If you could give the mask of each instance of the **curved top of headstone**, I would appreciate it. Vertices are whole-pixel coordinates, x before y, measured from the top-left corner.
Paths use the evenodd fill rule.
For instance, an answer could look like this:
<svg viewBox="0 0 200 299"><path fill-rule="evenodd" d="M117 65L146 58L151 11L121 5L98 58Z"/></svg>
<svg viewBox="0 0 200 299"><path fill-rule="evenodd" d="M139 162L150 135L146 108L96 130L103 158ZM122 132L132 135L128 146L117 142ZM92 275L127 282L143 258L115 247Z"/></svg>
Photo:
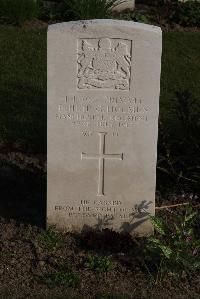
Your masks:
<svg viewBox="0 0 200 299"><path fill-rule="evenodd" d="M153 228L148 217L155 214L155 195L159 100L162 40L161 31L159 27L128 21L102 19L72 22L56 24L49 27L48 38L48 69L48 170L48 223L66 231L83 231L95 229L100 230L107 228L121 232L144 235L152 234Z"/></svg>
<svg viewBox="0 0 200 299"><path fill-rule="evenodd" d="M103 25L117 27L122 26L120 27L125 27L132 28L136 30L141 30L148 31L156 33L161 34L161 28L157 26L149 25L142 23L135 22L131 21L118 20L106 19L94 19L92 20L86 20L74 21L59 23L54 24L49 26L47 30L61 30L59 31L66 30L72 30L78 27L83 26L84 30L88 26L94 26L98 25L99 26Z"/></svg>

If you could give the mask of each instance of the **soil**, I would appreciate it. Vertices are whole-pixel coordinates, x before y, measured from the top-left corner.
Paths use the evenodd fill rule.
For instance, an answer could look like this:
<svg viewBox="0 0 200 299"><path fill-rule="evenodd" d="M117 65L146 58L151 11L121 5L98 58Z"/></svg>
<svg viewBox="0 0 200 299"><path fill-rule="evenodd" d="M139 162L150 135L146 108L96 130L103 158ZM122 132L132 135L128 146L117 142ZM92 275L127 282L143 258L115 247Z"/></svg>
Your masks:
<svg viewBox="0 0 200 299"><path fill-rule="evenodd" d="M62 242L57 248L47 249L41 242L41 234L45 228L46 210L46 168L45 157L32 157L17 153L0 155L0 188L1 192L0 219L0 298L109 298L173 298L178 299L191 298L200 299L200 272L188 278L183 272L183 278L176 280L169 276L165 281L154 283L151 278L139 264L138 257L144 240L132 237L127 234L121 234L108 230L78 234L65 233L61 235ZM79 277L77 284L71 287L61 283L50 285L42 278L59 270L59 264L65 262ZM113 262L112 269L102 273L89 269L86 263L88 254L108 256L112 258ZM180 195L172 194L164 198L157 194L157 206L191 201L195 206L198 202L199 197L189 194ZM164 217L169 218L167 210L160 210Z"/></svg>
<svg viewBox="0 0 200 299"><path fill-rule="evenodd" d="M63 235L64 245L52 251L47 250L40 245L39 238L40 231L38 228L17 223L13 221L8 221L2 218L0 224L0 298L74 298L73 296L80 298L105 298L105 295L112 294L113 297L106 297L107 298L181 298L199 298L200 290L200 273L189 279L183 278L177 281L170 279L155 284L151 284L150 279L137 265L135 260L136 254L134 249L135 245L134 241L129 236L117 234L111 231L81 236L69 234ZM75 287L68 287L64 285L49 286L42 282L42 277L48 273L54 273L58 268L58 260L64 260L68 263L73 270L79 275L80 281ZM103 251L106 252L114 261L113 269L105 273L96 273L86 267L86 258L88 254L98 254ZM107 246L106 241L112 240L112 246Z"/></svg>

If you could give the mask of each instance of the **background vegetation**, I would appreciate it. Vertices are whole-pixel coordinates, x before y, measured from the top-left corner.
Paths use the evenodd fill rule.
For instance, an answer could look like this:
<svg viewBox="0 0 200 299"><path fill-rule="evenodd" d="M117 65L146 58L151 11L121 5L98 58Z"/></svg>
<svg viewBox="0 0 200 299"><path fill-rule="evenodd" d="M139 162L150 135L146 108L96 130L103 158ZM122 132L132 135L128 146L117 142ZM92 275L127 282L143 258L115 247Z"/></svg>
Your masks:
<svg viewBox="0 0 200 299"><path fill-rule="evenodd" d="M22 25L26 21L38 19L49 23L85 19L112 18L121 18L141 22L161 25L174 26L178 25L188 27L197 26L195 27L200 27L200 1L190 0L186 2L179 2L178 0L138 1L137 0L135 12L128 12L120 14L115 13L113 14L111 9L115 4L115 0L56 0L52 1L34 0L0 0L0 22L6 24ZM142 5L139 3L150 4L148 5Z"/></svg>
<svg viewBox="0 0 200 299"><path fill-rule="evenodd" d="M0 0L0 21L1 23L18 25L22 25L24 21L35 19L38 15L38 6L37 1L33 0Z"/></svg>

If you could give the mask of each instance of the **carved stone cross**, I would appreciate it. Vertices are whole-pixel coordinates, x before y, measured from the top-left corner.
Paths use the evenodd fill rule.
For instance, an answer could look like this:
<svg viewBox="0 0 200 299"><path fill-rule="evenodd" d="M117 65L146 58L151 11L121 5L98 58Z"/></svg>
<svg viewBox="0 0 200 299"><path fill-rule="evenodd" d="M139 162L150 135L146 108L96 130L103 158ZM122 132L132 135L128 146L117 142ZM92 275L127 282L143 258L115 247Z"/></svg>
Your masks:
<svg viewBox="0 0 200 299"><path fill-rule="evenodd" d="M103 132L100 132L98 133L99 137L99 153L97 154L90 154L82 153L81 155L81 159L97 159L99 163L99 171L98 188L98 192L97 196L104 196L104 173L105 159L112 159L123 160L123 153L121 154L106 154L105 151L105 137L107 133Z"/></svg>

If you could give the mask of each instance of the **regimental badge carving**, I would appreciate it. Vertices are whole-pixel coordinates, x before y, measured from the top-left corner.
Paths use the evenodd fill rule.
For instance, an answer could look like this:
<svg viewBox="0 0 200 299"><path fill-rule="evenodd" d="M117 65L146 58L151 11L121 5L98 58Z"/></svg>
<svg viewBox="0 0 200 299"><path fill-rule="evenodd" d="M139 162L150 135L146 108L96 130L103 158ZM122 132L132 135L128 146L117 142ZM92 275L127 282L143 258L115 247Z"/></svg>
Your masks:
<svg viewBox="0 0 200 299"><path fill-rule="evenodd" d="M78 59L77 61L78 65L77 84L78 89L100 89L123 90L130 90L131 66L131 41L129 40L116 39L104 38L99 39L82 39L78 40Z"/></svg>

